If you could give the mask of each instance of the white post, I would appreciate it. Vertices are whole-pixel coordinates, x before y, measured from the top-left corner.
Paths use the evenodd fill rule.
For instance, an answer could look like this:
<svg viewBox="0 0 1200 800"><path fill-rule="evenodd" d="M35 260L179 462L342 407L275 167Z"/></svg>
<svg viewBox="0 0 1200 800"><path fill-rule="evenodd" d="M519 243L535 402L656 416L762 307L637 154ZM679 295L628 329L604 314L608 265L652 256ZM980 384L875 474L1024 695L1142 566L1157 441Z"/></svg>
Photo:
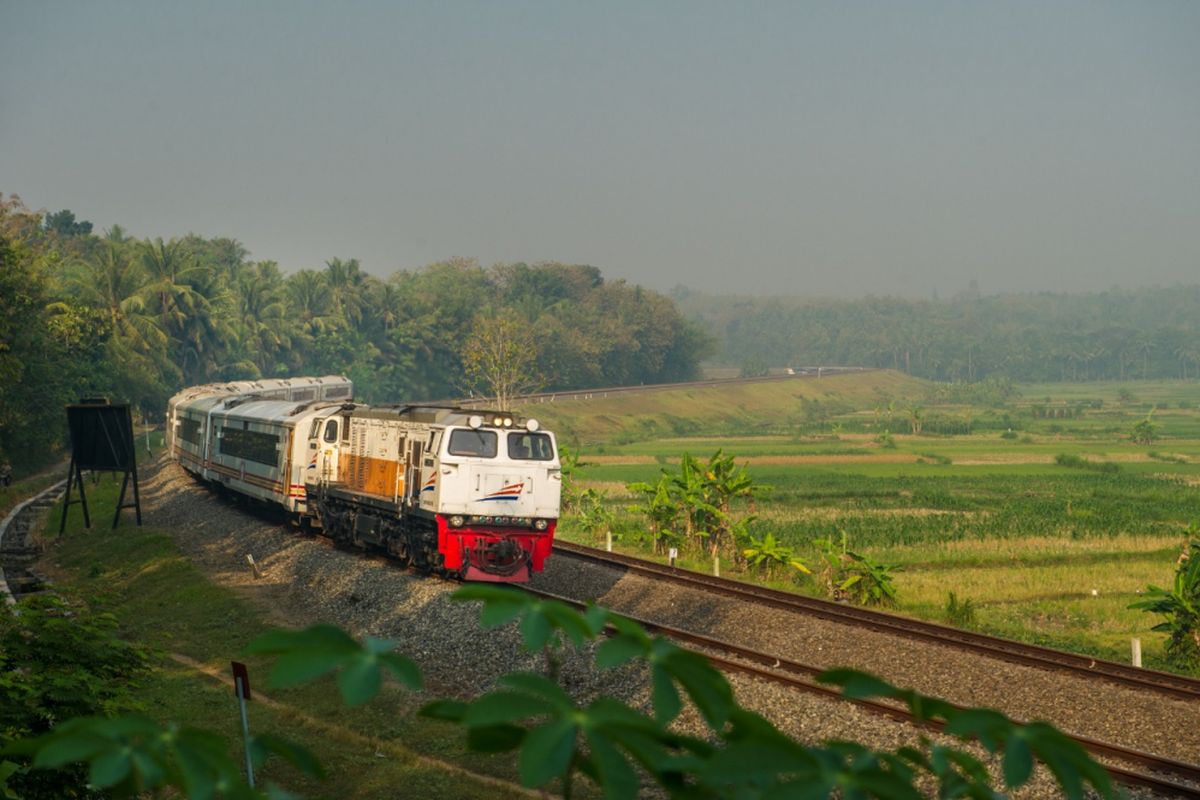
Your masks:
<svg viewBox="0 0 1200 800"><path fill-rule="evenodd" d="M720 572L719 555L714 554L713 561L713 572L714 576L718 577L720 576Z"/></svg>
<svg viewBox="0 0 1200 800"><path fill-rule="evenodd" d="M678 549L672 546L669 550L669 565L673 568L675 567L677 556L678 558Z"/></svg>
<svg viewBox="0 0 1200 800"><path fill-rule="evenodd" d="M611 530L606 530L606 551L612 552L612 535Z"/></svg>
<svg viewBox="0 0 1200 800"><path fill-rule="evenodd" d="M248 784L250 788L254 788L255 783L252 760L250 750L250 737L248 727L248 720L246 704L246 698L242 683L241 677L235 677L235 687L239 706L244 739L245 754Z"/></svg>
<svg viewBox="0 0 1200 800"><path fill-rule="evenodd" d="M1142 658L1140 638L1131 638L1132 661L1132 665L1139 668L1142 667Z"/></svg>

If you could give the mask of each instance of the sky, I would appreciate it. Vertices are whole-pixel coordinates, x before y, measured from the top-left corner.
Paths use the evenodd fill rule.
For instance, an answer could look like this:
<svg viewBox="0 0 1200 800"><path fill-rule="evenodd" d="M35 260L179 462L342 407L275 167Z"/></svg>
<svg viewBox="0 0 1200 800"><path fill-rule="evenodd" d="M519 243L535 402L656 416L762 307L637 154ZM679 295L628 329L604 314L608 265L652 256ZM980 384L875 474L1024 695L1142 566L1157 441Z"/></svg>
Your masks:
<svg viewBox="0 0 1200 800"><path fill-rule="evenodd" d="M379 2L219 1L77 2L0 0L0 190L36 209L70 209L102 230L118 224L137 237L228 236L290 272L351 256L379 277L452 257L476 257L481 263L558 261L596 265L606 275L664 291L680 285L708 293L827 296L954 294L974 283L982 291L1070 291L1200 282L1200 2L1153 2L700 2Z"/></svg>

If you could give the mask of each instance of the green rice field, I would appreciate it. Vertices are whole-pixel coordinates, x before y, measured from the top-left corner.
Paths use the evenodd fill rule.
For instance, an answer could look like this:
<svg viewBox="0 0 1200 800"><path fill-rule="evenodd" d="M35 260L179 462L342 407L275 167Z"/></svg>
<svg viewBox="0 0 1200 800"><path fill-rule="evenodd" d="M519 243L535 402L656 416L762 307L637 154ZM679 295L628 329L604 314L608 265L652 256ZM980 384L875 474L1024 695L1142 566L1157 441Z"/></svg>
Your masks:
<svg viewBox="0 0 1200 800"><path fill-rule="evenodd" d="M553 409L525 409L553 422L572 417L564 440L582 452L579 486L599 491L614 517L611 527L619 549L649 553L646 517L628 508L640 500L625 487L632 481L655 482L663 468L675 469L684 452L704 461L720 448L746 466L755 482L771 488L754 503L758 536L770 531L808 565L816 565L815 539L845 536L850 549L897 568L898 612L946 622L949 592L974 609L963 623L977 630L1127 661L1132 637L1141 638L1147 666L1163 667L1163 635L1149 630L1159 620L1144 612L1126 609L1149 584L1170 585L1176 559L1200 520L1200 385L1196 381L1065 384L1005 387L939 387L885 372L823 379L760 385L757 391L719 389L665 394L657 417L652 395L640 395L625 418L605 401L576 401ZM597 544L604 535L568 514L559 530L567 538ZM777 573L773 583L816 595L821 589L811 577ZM1148 419L1153 433L1150 441L1134 442L1133 426ZM694 567L711 567L697 555ZM923 431L913 434L914 417Z"/></svg>

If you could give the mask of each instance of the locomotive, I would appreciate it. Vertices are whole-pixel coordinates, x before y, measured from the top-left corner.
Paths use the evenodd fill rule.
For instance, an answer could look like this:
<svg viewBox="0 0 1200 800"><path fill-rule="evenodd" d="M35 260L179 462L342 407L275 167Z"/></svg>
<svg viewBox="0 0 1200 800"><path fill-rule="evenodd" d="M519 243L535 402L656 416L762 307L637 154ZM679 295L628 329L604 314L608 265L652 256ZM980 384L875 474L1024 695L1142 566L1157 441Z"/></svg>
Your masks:
<svg viewBox="0 0 1200 800"><path fill-rule="evenodd" d="M429 404L369 406L352 402L352 382L339 376L308 378L234 382L191 387L170 398L167 418L168 452L181 466L205 482L282 508L304 530L318 530L341 544L382 550L422 571L465 580L519 582L542 570L551 549L560 506L561 470L555 438L535 421L510 413Z"/></svg>

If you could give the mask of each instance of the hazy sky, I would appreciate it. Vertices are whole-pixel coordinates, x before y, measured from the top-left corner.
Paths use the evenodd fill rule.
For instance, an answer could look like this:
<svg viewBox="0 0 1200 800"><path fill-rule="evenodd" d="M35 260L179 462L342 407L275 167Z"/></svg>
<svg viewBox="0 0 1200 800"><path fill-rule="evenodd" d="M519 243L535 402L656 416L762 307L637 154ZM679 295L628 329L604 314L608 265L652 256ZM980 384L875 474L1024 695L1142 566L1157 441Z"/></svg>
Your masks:
<svg viewBox="0 0 1200 800"><path fill-rule="evenodd" d="M768 294L953 293L975 279L984 292L1200 282L1200 2L558 2L45 2L0 0L0 192L18 194L33 208L69 208L101 229L118 222L136 236L230 236L289 270L321 266L328 257L355 257L378 276L453 256L475 256L482 262L556 260L597 265L606 274L664 290L680 283L705 291Z"/></svg>

